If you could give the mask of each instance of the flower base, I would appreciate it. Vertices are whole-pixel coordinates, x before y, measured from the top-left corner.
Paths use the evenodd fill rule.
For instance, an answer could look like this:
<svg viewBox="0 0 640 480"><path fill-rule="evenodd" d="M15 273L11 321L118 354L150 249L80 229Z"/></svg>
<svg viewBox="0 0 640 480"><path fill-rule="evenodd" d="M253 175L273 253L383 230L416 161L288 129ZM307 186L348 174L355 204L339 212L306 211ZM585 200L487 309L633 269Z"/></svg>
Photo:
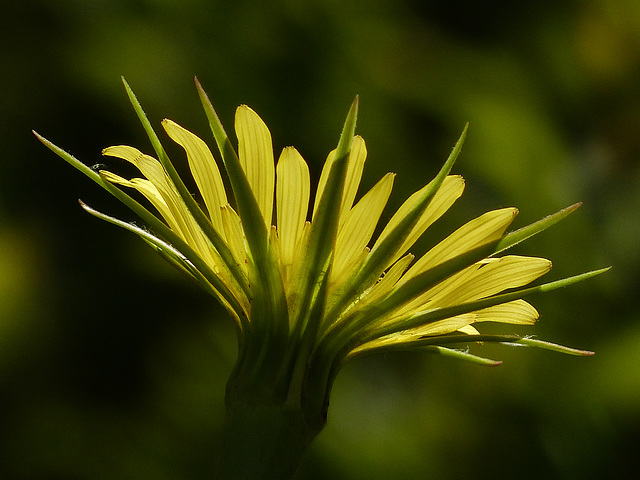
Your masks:
<svg viewBox="0 0 640 480"><path fill-rule="evenodd" d="M303 456L313 440L322 429L322 425L311 426L307 422L301 408L286 404L266 403L247 398L240 399L235 398L232 402L228 402L217 478L227 480L283 480L292 478Z"/></svg>

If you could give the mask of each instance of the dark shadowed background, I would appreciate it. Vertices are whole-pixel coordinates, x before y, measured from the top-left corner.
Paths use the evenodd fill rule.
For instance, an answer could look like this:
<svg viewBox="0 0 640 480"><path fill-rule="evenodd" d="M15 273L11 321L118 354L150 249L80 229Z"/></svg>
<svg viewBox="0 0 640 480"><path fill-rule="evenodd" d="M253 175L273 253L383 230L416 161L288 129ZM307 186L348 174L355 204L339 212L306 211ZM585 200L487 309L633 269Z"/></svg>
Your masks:
<svg viewBox="0 0 640 480"><path fill-rule="evenodd" d="M597 352L596 357L582 358L507 346L471 346L473 352L506 361L500 368L485 368L425 354L396 354L365 359L346 366L335 385L328 425L302 463L299 479L592 479L629 477L638 472L637 440L640 436L640 302L638 272L640 264L640 2L625 0L512 1L324 0L297 1L113 0L4 0L0 23L0 478L10 480L210 479L221 428L224 384L234 359L235 347L230 321L220 307L132 235L88 216L77 204L78 197L98 209L131 221L136 219L114 199L44 148L31 134L32 128L91 165L101 162L100 151L111 144L131 144L150 154L151 148L128 102L119 77L125 75L156 127L167 116L213 143L192 80L197 74L230 131L236 105L250 104L271 128L276 152L293 143L308 161L315 182L327 152L335 146L346 111L355 94L362 98L357 132L366 139L369 153L362 189L369 189L387 170L398 173L388 212L430 179L447 156L466 121L471 123L468 139L454 172L467 178L467 193L413 251L418 254L447 232L486 210L513 205L521 209L516 228L580 200L585 205L561 224L513 250L554 260L548 280L614 264L607 276L532 300L542 315L537 326L525 330L507 326L505 333L525 333ZM176 163L185 162L177 149L170 150Z"/></svg>

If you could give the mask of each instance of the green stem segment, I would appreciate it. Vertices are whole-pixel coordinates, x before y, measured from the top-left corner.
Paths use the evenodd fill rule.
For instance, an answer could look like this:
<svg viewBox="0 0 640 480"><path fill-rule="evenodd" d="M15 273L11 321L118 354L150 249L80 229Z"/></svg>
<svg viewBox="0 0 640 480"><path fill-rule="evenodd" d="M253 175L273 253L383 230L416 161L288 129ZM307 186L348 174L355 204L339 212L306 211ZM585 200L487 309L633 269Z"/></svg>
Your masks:
<svg viewBox="0 0 640 480"><path fill-rule="evenodd" d="M313 440L321 430L323 425L312 426L307 421L301 408L285 403L280 403L252 398L247 395L227 402L227 413L217 478L227 480L283 480L292 478L302 458Z"/></svg>

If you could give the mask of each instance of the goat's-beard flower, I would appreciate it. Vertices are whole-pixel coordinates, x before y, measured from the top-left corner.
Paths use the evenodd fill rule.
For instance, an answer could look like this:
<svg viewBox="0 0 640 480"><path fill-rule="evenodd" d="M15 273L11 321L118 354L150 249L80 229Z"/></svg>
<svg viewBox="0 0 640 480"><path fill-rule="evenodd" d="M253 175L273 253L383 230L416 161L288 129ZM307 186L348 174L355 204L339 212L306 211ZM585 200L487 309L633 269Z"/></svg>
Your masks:
<svg viewBox="0 0 640 480"><path fill-rule="evenodd" d="M189 275L224 306L235 323L238 340L238 358L226 389L227 423L222 451L221 478L288 478L307 447L325 424L331 386L341 366L352 358L381 351L419 349L490 365L500 363L450 347L455 344L488 341L536 346L584 356L591 353L516 335L482 335L477 328L484 321L531 326L539 314L523 297L561 287L604 271L597 271L533 287L524 287L549 271L552 263L544 258L500 254L517 243L549 227L576 209L579 203L519 230L505 233L517 214L515 207L494 210L473 219L436 244L417 260L410 250L426 229L442 216L463 192L464 178L449 173L465 140L466 128L437 177L405 200L374 241L373 234L392 190L394 174L389 173L357 200L357 194L367 154L364 139L354 135L358 103L357 97L349 111L337 148L328 154L311 206L311 181L307 164L295 147L285 147L275 163L270 132L259 116L247 106L239 106L235 115L236 152L200 84L195 81L232 188L228 193L212 152L202 139L171 120L161 122L166 134L184 150L198 192L195 199L186 188L132 91L124 82L131 101L152 143L155 158L127 145L106 148L102 155L126 161L138 168L140 176L126 179L105 168L92 169L38 135L44 144L130 207L146 223L146 229L118 220L80 203L89 213L135 233L170 262ZM130 195L134 190L153 208L149 209Z"/></svg>

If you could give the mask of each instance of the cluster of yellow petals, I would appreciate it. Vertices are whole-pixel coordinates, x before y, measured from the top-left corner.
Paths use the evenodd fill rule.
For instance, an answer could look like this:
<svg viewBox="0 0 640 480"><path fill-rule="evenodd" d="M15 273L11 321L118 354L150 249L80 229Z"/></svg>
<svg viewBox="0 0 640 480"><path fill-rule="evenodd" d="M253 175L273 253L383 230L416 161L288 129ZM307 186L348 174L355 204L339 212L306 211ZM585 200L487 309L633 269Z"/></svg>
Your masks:
<svg viewBox="0 0 640 480"><path fill-rule="evenodd" d="M311 183L308 165L295 147L285 147L275 163L270 131L258 115L247 106L240 106L236 112L235 129L238 141L238 157L263 217L278 264L288 301L296 295L297 275L306 259L306 239L336 152L329 153L320 177L310 218ZM464 190L464 180L458 175L448 175L394 257L390 259L383 276L365 289L356 302L348 307L350 312L372 304L416 276L452 258L502 237L518 212L514 207L489 212L467 223L429 250L415 262L409 250L428 227L447 211ZM419 200L422 190L411 195L392 217L374 243L372 237L391 193L395 174L387 174L356 201L367 153L364 139L354 136L338 216L338 227L330 270L329 299L340 294L341 289L355 274L368 257ZM251 300L230 277L218 253L189 211L175 186L159 161L130 146L114 146L104 150L103 155L121 158L138 168L143 177L127 179L105 170L99 174L111 183L134 188L152 204L169 228L190 246L225 284L243 307L249 320ZM552 265L545 259L510 255L498 258L489 257L462 270L429 289L383 318L375 320L382 326L400 322L427 310L470 302L530 283L548 271ZM245 241L241 219L230 204L219 168L208 146L197 136L170 120L164 120L162 124L168 136L185 150L190 170L212 226L228 246L238 266L246 272L251 261ZM415 338L454 332L477 333L472 324L485 321L525 324L532 324L538 315L535 309L522 299L451 318L384 337L359 347L365 349L391 342L409 342Z"/></svg>

